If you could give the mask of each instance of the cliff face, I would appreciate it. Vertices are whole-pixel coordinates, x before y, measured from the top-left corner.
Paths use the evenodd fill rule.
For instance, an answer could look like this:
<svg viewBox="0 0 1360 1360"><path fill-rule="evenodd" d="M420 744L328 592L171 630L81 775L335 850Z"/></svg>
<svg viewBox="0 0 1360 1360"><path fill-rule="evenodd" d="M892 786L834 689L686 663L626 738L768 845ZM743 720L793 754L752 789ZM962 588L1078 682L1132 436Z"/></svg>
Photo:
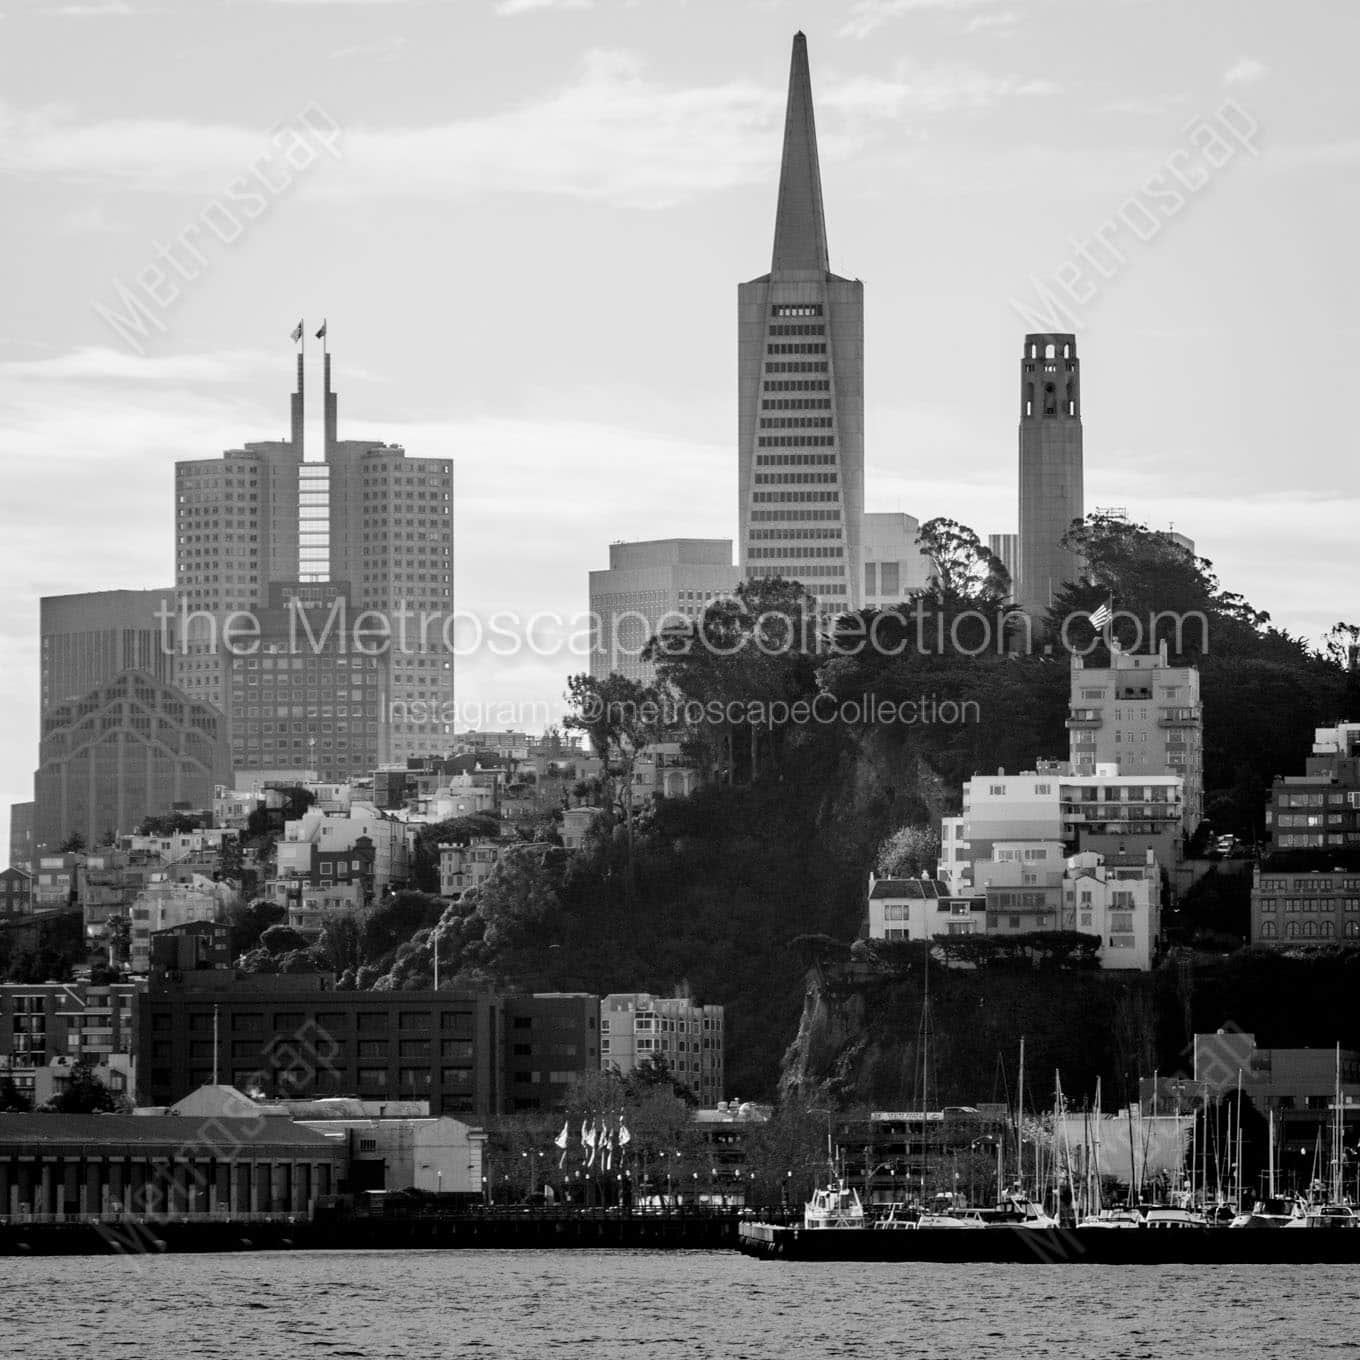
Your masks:
<svg viewBox="0 0 1360 1360"><path fill-rule="evenodd" d="M783 1057L780 1096L814 1104L866 1105L883 1110L996 1101L1014 1094L1020 1039L1026 1042L1026 1090L1051 1093L1057 1071L1065 1092L1077 1101L1091 1094L1099 1077L1106 1102L1135 1099L1139 1076L1190 1074L1192 1035L1230 1026L1253 1034L1261 1047L1358 1046L1360 1023L1353 1000L1360 978L1360 949L1291 958L1267 951L1245 950L1227 957L1178 957L1151 974L991 969L973 972L930 966L928 1087L922 1097L922 1020L925 991L919 958L913 963L873 961L873 951L859 944L848 959L816 966L808 972L799 1031Z"/></svg>

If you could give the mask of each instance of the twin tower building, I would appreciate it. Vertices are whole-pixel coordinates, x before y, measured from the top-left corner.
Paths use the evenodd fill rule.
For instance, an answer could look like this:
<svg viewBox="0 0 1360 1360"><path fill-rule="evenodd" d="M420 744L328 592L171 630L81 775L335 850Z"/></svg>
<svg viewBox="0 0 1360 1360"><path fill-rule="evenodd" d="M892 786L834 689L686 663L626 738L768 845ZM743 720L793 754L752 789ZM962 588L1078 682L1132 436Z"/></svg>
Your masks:
<svg viewBox="0 0 1360 1360"><path fill-rule="evenodd" d="M854 609L877 603L884 583L874 564L885 555L874 522L889 518L864 512L864 303L862 282L839 276L830 268L806 40L801 32L794 38L771 271L739 287L740 568L744 578L779 576L800 580L827 609ZM1015 600L1029 612L1042 616L1058 589L1078 574L1077 560L1060 543L1073 520L1083 517L1082 430L1079 367L1074 336L1068 334L1027 334L1021 362L1019 445L1019 531L1011 567Z"/></svg>

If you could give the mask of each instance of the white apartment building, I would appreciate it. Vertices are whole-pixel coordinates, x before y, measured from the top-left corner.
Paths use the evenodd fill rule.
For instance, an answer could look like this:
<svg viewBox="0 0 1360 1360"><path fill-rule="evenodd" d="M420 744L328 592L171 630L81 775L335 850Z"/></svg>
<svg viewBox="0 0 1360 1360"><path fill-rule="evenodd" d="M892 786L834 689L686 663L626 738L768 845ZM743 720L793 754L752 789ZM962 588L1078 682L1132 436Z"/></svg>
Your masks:
<svg viewBox="0 0 1360 1360"><path fill-rule="evenodd" d="M1160 864L1171 867L1179 858L1184 821L1183 779L1175 774L1136 775L1120 773L1115 765L1099 765L1075 774L1067 763L1041 762L1038 771L975 777L964 782L961 816L942 819L940 875L957 892L977 882L968 866L994 858L993 849L999 842L1057 842L1072 852L1092 850L1109 855L1143 855L1152 848Z"/></svg>
<svg viewBox="0 0 1360 1360"><path fill-rule="evenodd" d="M601 1066L625 1077L650 1058L664 1058L675 1078L690 1089L703 1107L715 1107L723 1097L724 1071L724 1007L696 1004L686 997L666 998L636 994L610 994L601 1001Z"/></svg>
<svg viewBox="0 0 1360 1360"><path fill-rule="evenodd" d="M405 824L385 817L372 805L354 802L348 816L329 815L311 807L301 818L285 823L284 837L276 843L276 867L279 878L311 876L315 853L351 851L360 836L371 839L374 848L373 891L376 898L393 881L405 881L409 872L409 842Z"/></svg>
<svg viewBox="0 0 1360 1360"><path fill-rule="evenodd" d="M1102 968L1109 970L1150 970L1161 930L1161 891L1160 868L1151 856L1142 864L1108 865L1102 855L1087 853L1069 858L1064 879L1064 928L1099 936L1102 942L1097 956Z"/></svg>
<svg viewBox="0 0 1360 1360"><path fill-rule="evenodd" d="M561 833L564 847L570 852L578 851L584 849L590 829L601 814L601 809L594 807L577 807L563 810Z"/></svg>
<svg viewBox="0 0 1360 1360"><path fill-rule="evenodd" d="M1070 707L1069 711L1070 761L1075 774L1089 773L1104 765L1115 765L1123 775L1174 774L1184 779L1183 826L1189 835L1203 818L1203 727L1198 668L1169 665L1165 641L1156 655L1137 655L1114 650L1109 668L1088 667L1080 656L1072 655Z"/></svg>
<svg viewBox="0 0 1360 1360"><path fill-rule="evenodd" d="M868 938L892 941L926 941L943 934L970 934L983 932L985 921L980 900L954 895L946 883L928 878L878 878L871 870L868 893Z"/></svg>
<svg viewBox="0 0 1360 1360"><path fill-rule="evenodd" d="M609 545L610 568L589 573L589 604L592 622L590 674L600 680L615 672L641 683L650 683L656 669L640 659L643 648L662 628L699 620L710 601L731 595L742 576L733 562L733 541L726 539L672 539L642 542L620 542Z"/></svg>

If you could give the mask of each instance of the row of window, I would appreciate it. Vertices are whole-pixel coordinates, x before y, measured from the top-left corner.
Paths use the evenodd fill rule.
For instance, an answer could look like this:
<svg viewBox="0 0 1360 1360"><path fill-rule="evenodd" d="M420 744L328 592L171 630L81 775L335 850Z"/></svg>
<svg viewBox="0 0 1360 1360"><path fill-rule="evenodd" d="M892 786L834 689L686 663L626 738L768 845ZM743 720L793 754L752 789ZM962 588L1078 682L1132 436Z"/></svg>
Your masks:
<svg viewBox="0 0 1360 1360"><path fill-rule="evenodd" d="M797 303L793 304L780 303L771 305L771 317L819 317L823 315L823 305L819 303Z"/></svg>
<svg viewBox="0 0 1360 1360"><path fill-rule="evenodd" d="M780 472L778 473L755 473L755 485L838 485L838 472Z"/></svg>
<svg viewBox="0 0 1360 1360"><path fill-rule="evenodd" d="M1318 892L1331 893L1339 889L1348 892L1360 892L1360 877L1337 878L1327 875L1319 875L1315 877L1294 878L1292 882L1292 889L1296 892ZM1259 885L1262 890L1287 891L1291 886L1289 878L1262 876Z"/></svg>
<svg viewBox="0 0 1360 1360"><path fill-rule="evenodd" d="M760 429L829 429L834 427L834 419L829 416L785 416L761 417L759 423Z"/></svg>
<svg viewBox="0 0 1360 1360"><path fill-rule="evenodd" d="M827 373L829 370L827 361L766 361L765 370L766 374L779 373Z"/></svg>
<svg viewBox="0 0 1360 1360"><path fill-rule="evenodd" d="M823 355L827 353L827 346L825 342L797 342L787 343L777 342L766 345L766 354L771 355L789 355L794 354Z"/></svg>
<svg viewBox="0 0 1360 1360"><path fill-rule="evenodd" d="M768 327L768 336L825 336L826 328L824 323L818 324L810 323L808 324L773 324Z"/></svg>
<svg viewBox="0 0 1360 1360"><path fill-rule="evenodd" d="M1353 919L1337 925L1324 921L1290 921L1286 923L1283 936L1290 939L1307 938L1332 939L1343 938L1360 938L1360 919ZM1262 921L1260 936L1265 939L1280 938L1277 922L1273 920Z"/></svg>
<svg viewBox="0 0 1360 1360"><path fill-rule="evenodd" d="M844 557L844 551L840 546L834 547L811 547L793 548L789 547L769 548L750 548L747 555L749 559L766 559L799 560L834 558L838 559Z"/></svg>
<svg viewBox="0 0 1360 1360"><path fill-rule="evenodd" d="M768 392L786 392L790 391L807 392L828 392L830 388L829 379L798 379L770 380L763 381L763 391Z"/></svg>
<svg viewBox="0 0 1360 1360"><path fill-rule="evenodd" d="M1343 898L1291 897L1281 899L1261 897L1259 901L1261 911L1267 913L1275 912L1279 903L1283 902L1283 909L1289 913L1314 913L1329 914L1339 910L1360 913L1360 897Z"/></svg>
<svg viewBox="0 0 1360 1360"><path fill-rule="evenodd" d="M751 522L806 522L829 521L840 522L842 513L838 510L789 510L769 511L751 511L750 518ZM755 499L764 499L764 493Z"/></svg>
<svg viewBox="0 0 1360 1360"><path fill-rule="evenodd" d="M809 529L787 528L785 529L757 529L749 531L748 538L753 541L783 540L840 540L843 532L838 528L821 528Z"/></svg>
<svg viewBox="0 0 1360 1360"><path fill-rule="evenodd" d="M756 459L757 467L782 466L836 466L838 456L833 452L829 453L795 454L790 453L770 454L757 454Z"/></svg>
<svg viewBox="0 0 1360 1360"><path fill-rule="evenodd" d="M761 410L831 410L831 399L827 397L792 397L790 398L763 398L761 402Z"/></svg>
<svg viewBox="0 0 1360 1360"><path fill-rule="evenodd" d="M813 492L791 491L757 491L752 493L754 502L760 503L783 502L839 502L839 491L819 491Z"/></svg>
<svg viewBox="0 0 1360 1360"><path fill-rule="evenodd" d="M834 435L759 435L756 443L760 447L831 447L836 443Z"/></svg>

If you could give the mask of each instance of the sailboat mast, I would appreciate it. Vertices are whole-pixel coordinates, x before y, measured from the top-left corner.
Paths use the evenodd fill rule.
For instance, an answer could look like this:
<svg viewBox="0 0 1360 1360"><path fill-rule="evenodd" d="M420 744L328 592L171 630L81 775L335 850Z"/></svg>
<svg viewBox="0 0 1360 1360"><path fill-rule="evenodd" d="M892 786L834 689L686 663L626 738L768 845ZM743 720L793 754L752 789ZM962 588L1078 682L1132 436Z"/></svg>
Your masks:
<svg viewBox="0 0 1360 1360"><path fill-rule="evenodd" d="M1274 1106L1270 1105L1268 1112L1269 1123L1268 1128L1268 1195L1273 1199L1276 1194L1275 1167L1275 1145Z"/></svg>
<svg viewBox="0 0 1360 1360"><path fill-rule="evenodd" d="M1025 1061L1025 1040L1023 1035L1020 1040L1019 1055L1019 1071L1017 1093L1016 1120L1017 1154L1017 1189L1023 1194L1024 1167L1023 1162L1023 1117Z"/></svg>

